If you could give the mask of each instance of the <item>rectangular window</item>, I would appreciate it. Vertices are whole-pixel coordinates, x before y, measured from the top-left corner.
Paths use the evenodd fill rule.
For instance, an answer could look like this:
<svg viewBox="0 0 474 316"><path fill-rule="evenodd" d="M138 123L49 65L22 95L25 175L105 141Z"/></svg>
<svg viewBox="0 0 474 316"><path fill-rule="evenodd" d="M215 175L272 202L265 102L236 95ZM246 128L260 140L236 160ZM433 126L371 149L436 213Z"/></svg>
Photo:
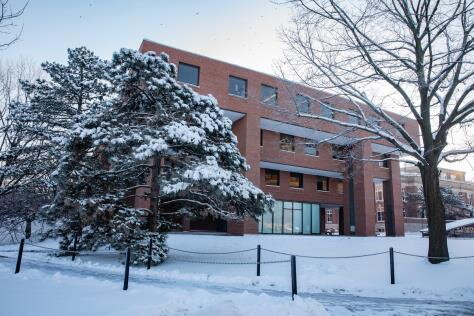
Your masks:
<svg viewBox="0 0 474 316"><path fill-rule="evenodd" d="M303 203L303 234L311 234L311 204L307 203Z"/></svg>
<svg viewBox="0 0 474 316"><path fill-rule="evenodd" d="M333 223L333 211L332 209L328 209L327 211L326 209L326 223Z"/></svg>
<svg viewBox="0 0 474 316"><path fill-rule="evenodd" d="M269 169L265 169L265 185L269 185L278 186L280 185L280 172L277 170Z"/></svg>
<svg viewBox="0 0 474 316"><path fill-rule="evenodd" d="M300 113L310 113L310 101L309 97L299 94L297 94L295 98L295 99L297 110Z"/></svg>
<svg viewBox="0 0 474 316"><path fill-rule="evenodd" d="M273 233L273 213L269 211L267 211L263 214L262 219L262 233Z"/></svg>
<svg viewBox="0 0 474 316"><path fill-rule="evenodd" d="M378 163L379 165L379 167L388 168L389 168L389 156L387 155L378 155L380 158Z"/></svg>
<svg viewBox="0 0 474 316"><path fill-rule="evenodd" d="M305 139L305 154L315 156L319 156L318 147L316 141L309 139Z"/></svg>
<svg viewBox="0 0 474 316"><path fill-rule="evenodd" d="M260 101L266 104L271 105L277 105L277 96L278 98L277 88L270 86L262 84L261 86Z"/></svg>
<svg viewBox="0 0 474 316"><path fill-rule="evenodd" d="M295 152L294 136L285 134L280 134L280 149L282 150Z"/></svg>
<svg viewBox="0 0 474 316"><path fill-rule="evenodd" d="M332 152L332 158L338 160L344 160L347 154L346 153L346 148L345 146L335 145L334 144L331 146Z"/></svg>
<svg viewBox="0 0 474 316"><path fill-rule="evenodd" d="M317 179L317 190L320 191L329 191L329 178L327 177L322 176L318 176Z"/></svg>
<svg viewBox="0 0 474 316"><path fill-rule="evenodd" d="M285 201L283 204L283 213L284 211L283 218L283 233L286 234L292 234L293 232L293 204L294 203Z"/></svg>
<svg viewBox="0 0 474 316"><path fill-rule="evenodd" d="M329 105L329 104L327 105L323 103L321 103L321 116L327 118L333 119L334 117L334 111L328 107Z"/></svg>
<svg viewBox="0 0 474 316"><path fill-rule="evenodd" d="M303 226L302 207L302 203L298 202L293 202L293 234L302 234L303 230Z"/></svg>
<svg viewBox="0 0 474 316"><path fill-rule="evenodd" d="M240 78L232 76L229 76L229 80L228 93L232 95L238 96L246 98L247 96L247 80L245 79Z"/></svg>
<svg viewBox="0 0 474 316"><path fill-rule="evenodd" d="M197 66L179 62L178 67L178 80L182 82L191 84L197 86L199 86L199 78L200 68Z"/></svg>
<svg viewBox="0 0 474 316"><path fill-rule="evenodd" d="M293 188L303 188L303 174L290 172L289 186Z"/></svg>
<svg viewBox="0 0 474 316"><path fill-rule="evenodd" d="M312 204L311 216L311 220L312 226L311 230L313 234L319 234L321 233L320 226L320 208L319 204Z"/></svg>
<svg viewBox="0 0 474 316"><path fill-rule="evenodd" d="M344 184L343 180L338 180L337 183L337 191L339 194L343 194L344 192Z"/></svg>
<svg viewBox="0 0 474 316"><path fill-rule="evenodd" d="M382 206L380 205L378 205L377 210L377 222L383 222L384 220L384 211Z"/></svg>
<svg viewBox="0 0 474 316"><path fill-rule="evenodd" d="M283 223L282 225L283 217L283 205L282 201L275 201L275 203L273 209L273 221L274 219L273 228L273 233L277 234L281 234L283 230Z"/></svg>

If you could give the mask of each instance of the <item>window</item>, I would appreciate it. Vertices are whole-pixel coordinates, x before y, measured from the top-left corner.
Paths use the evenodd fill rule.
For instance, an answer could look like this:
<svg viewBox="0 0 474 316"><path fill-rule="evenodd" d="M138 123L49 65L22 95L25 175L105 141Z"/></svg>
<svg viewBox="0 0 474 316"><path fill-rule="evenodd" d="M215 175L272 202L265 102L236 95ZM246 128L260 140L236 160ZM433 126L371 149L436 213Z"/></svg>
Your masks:
<svg viewBox="0 0 474 316"><path fill-rule="evenodd" d="M192 84L196 86L200 85L199 84L199 78L200 68L197 66L192 65L180 62L178 66L178 80L182 82Z"/></svg>
<svg viewBox="0 0 474 316"><path fill-rule="evenodd" d="M389 155L379 155L380 157L380 161L378 162L379 166L379 167L388 168L389 168Z"/></svg>
<svg viewBox="0 0 474 316"><path fill-rule="evenodd" d="M295 98L295 99L297 110L300 113L310 113L310 101L309 97L299 94L297 94Z"/></svg>
<svg viewBox="0 0 474 316"><path fill-rule="evenodd" d="M355 115L358 115L356 114L353 115L355 116L351 115L349 115L348 118L348 123L353 124L361 125L361 121L359 117Z"/></svg>
<svg viewBox="0 0 474 316"><path fill-rule="evenodd" d="M318 176L317 179L317 190L320 191L329 191L329 179L328 177Z"/></svg>
<svg viewBox="0 0 474 316"><path fill-rule="evenodd" d="M384 210L382 205L377 205L377 222L383 222L384 220Z"/></svg>
<svg viewBox="0 0 474 316"><path fill-rule="evenodd" d="M269 185L278 186L280 185L280 172L277 170L269 169L265 169L265 185Z"/></svg>
<svg viewBox="0 0 474 316"><path fill-rule="evenodd" d="M263 146L263 131L261 128L260 133L260 146Z"/></svg>
<svg viewBox="0 0 474 316"><path fill-rule="evenodd" d="M339 194L343 194L344 192L344 184L343 180L340 180L340 178L337 182L337 191Z"/></svg>
<svg viewBox="0 0 474 316"><path fill-rule="evenodd" d="M259 219L259 232L265 233L282 234L320 234L320 208L318 204L305 203L288 201L282 201L276 200L272 210L267 210Z"/></svg>
<svg viewBox="0 0 474 316"><path fill-rule="evenodd" d="M313 140L309 139L305 139L305 154L314 156L318 156L319 155L317 143Z"/></svg>
<svg viewBox="0 0 474 316"><path fill-rule="evenodd" d="M303 188L303 174L290 172L289 186L293 188Z"/></svg>
<svg viewBox="0 0 474 316"><path fill-rule="evenodd" d="M295 150L294 140L294 136L285 134L280 134L280 148L281 150L290 151L294 152Z"/></svg>
<svg viewBox="0 0 474 316"><path fill-rule="evenodd" d="M229 76L229 80L228 93L232 95L243 97L247 97L247 80L245 79L240 78L232 76Z"/></svg>
<svg viewBox="0 0 474 316"><path fill-rule="evenodd" d="M383 195L383 183L381 182L376 182L378 183L374 183L375 196L375 200L378 201L382 201L384 200Z"/></svg>
<svg viewBox="0 0 474 316"><path fill-rule="evenodd" d="M329 224L333 223L333 211L332 209L328 209L327 211L326 209L326 223L330 223Z"/></svg>
<svg viewBox="0 0 474 316"><path fill-rule="evenodd" d="M328 107L329 105L329 104L327 105L323 103L321 103L321 116L327 118L334 118L334 111Z"/></svg>
<svg viewBox="0 0 474 316"><path fill-rule="evenodd" d="M277 88L270 86L262 84L261 86L260 101L266 104L271 105L277 105Z"/></svg>
<svg viewBox="0 0 474 316"><path fill-rule="evenodd" d="M345 156L346 156L346 148L345 146L333 145L332 146L332 158L335 159L340 160L344 160Z"/></svg>

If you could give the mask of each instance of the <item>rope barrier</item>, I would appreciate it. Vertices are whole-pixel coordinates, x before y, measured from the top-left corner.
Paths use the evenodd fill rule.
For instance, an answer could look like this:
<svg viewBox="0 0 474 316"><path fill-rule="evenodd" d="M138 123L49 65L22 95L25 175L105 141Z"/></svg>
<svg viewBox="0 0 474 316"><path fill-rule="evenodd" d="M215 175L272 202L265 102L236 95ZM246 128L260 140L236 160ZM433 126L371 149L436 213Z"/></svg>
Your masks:
<svg viewBox="0 0 474 316"><path fill-rule="evenodd" d="M300 255L296 254L293 256L302 258L319 259L343 259L356 258L374 256L388 253L390 251L381 251L383 252L379 252L373 253L360 255L346 256L318 256ZM293 254L276 251L271 250L263 248L262 249L262 250L273 253L284 255L292 256Z"/></svg>
<svg viewBox="0 0 474 316"><path fill-rule="evenodd" d="M254 265L259 263L255 261L247 262L237 262L217 261L209 261L189 260L178 259L170 257L169 258L169 259L174 261L181 262L193 263L202 264L214 264L231 265L235 264L236 265ZM272 264L290 262L290 260L277 260L273 261L261 261L260 264Z"/></svg>
<svg viewBox="0 0 474 316"><path fill-rule="evenodd" d="M258 248L254 248L236 251L224 252L199 252L184 250L171 247L167 247L170 249L181 252L186 253L196 254L207 255L220 255L229 254L242 253L256 250Z"/></svg>
<svg viewBox="0 0 474 316"><path fill-rule="evenodd" d="M474 258L474 255L466 256L448 257L437 257L420 255L403 252L395 251L393 252L402 255L416 257L430 259L450 259L448 260L455 259L459 259Z"/></svg>

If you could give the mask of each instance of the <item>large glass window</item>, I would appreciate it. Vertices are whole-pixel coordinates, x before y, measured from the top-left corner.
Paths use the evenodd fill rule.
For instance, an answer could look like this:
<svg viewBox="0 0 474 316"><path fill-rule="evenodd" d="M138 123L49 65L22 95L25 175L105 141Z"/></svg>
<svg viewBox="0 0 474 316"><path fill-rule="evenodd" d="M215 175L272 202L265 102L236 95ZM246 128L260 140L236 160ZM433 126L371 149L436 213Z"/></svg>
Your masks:
<svg viewBox="0 0 474 316"><path fill-rule="evenodd" d="M328 177L318 176L317 179L317 190L322 191L329 191L329 179Z"/></svg>
<svg viewBox="0 0 474 316"><path fill-rule="evenodd" d="M292 202L288 202L286 200L283 204L283 209L284 213L283 220L283 233L286 234L292 234L293 232L293 217L292 206Z"/></svg>
<svg viewBox="0 0 474 316"><path fill-rule="evenodd" d="M277 92L277 88L270 86L262 84L261 86L260 101L264 103L270 105L277 105L277 98L278 94Z"/></svg>
<svg viewBox="0 0 474 316"><path fill-rule="evenodd" d="M280 185L280 172L277 170L269 169L265 169L265 185L269 185L278 186Z"/></svg>
<svg viewBox="0 0 474 316"><path fill-rule="evenodd" d="M303 230L303 226L302 207L302 203L297 202L293 202L293 234L301 234Z"/></svg>
<svg viewBox="0 0 474 316"><path fill-rule="evenodd" d="M303 234L311 234L311 204L307 203L303 203Z"/></svg>
<svg viewBox="0 0 474 316"><path fill-rule="evenodd" d="M229 94L238 96L243 97L247 97L247 80L245 79L240 78L232 76L229 76L229 81L228 92Z"/></svg>
<svg viewBox="0 0 474 316"><path fill-rule="evenodd" d="M283 222L282 224L283 218L283 202L281 201L275 201L274 207L273 210L273 233L277 234L281 234L283 230Z"/></svg>
<svg viewBox="0 0 474 316"><path fill-rule="evenodd" d="M178 80L182 82L193 84L193 85L198 86L199 84L199 78L200 68L197 66L184 63L180 62L178 66Z"/></svg>
<svg viewBox="0 0 474 316"><path fill-rule="evenodd" d="M319 234L321 233L320 228L320 206L317 204L312 204L311 207L312 207L311 210L312 215L311 216L311 226L312 226L311 230L312 234Z"/></svg>
<svg viewBox="0 0 474 316"><path fill-rule="evenodd" d="M264 215L259 217L259 232L263 233L284 234L320 234L320 222L319 215L320 209L318 204L306 203L287 201L276 201L273 207L272 211L267 211Z"/></svg>
<svg viewBox="0 0 474 316"><path fill-rule="evenodd" d="M289 185L290 187L295 188L303 188L303 174L290 172Z"/></svg>
<svg viewBox="0 0 474 316"><path fill-rule="evenodd" d="M310 113L310 101L309 97L299 94L298 93L295 97L296 106L299 113Z"/></svg>
<svg viewBox="0 0 474 316"><path fill-rule="evenodd" d="M280 149L282 150L295 152L295 143L294 136L285 134L280 134Z"/></svg>

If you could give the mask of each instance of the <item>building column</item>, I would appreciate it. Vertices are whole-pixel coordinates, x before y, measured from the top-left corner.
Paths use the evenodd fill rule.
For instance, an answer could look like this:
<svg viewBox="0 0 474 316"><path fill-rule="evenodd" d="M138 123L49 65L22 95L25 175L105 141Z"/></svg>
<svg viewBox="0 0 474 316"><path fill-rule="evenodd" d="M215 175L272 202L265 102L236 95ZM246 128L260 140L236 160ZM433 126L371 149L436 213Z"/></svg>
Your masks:
<svg viewBox="0 0 474 316"><path fill-rule="evenodd" d="M392 203L393 214L394 222L394 236L404 236L404 227L403 204L401 186L400 166L398 160L392 159L394 160L389 160L390 176L389 198Z"/></svg>

